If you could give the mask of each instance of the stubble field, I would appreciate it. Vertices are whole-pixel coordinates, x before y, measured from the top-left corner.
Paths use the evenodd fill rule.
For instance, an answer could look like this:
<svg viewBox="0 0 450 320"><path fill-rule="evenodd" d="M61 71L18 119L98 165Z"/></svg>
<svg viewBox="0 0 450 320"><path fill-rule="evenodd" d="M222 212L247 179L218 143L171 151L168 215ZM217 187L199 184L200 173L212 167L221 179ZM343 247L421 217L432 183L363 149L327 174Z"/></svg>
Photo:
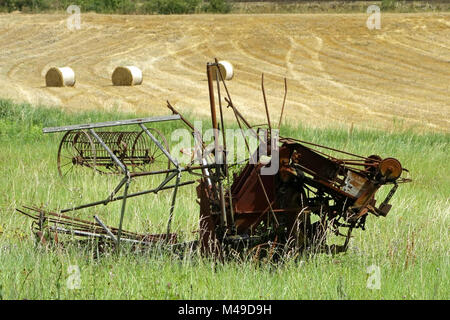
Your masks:
<svg viewBox="0 0 450 320"><path fill-rule="evenodd" d="M70 31L66 26L68 14L26 15L22 14L0 15L0 96L34 104L56 105L70 111L87 109L139 111L166 114L165 101L170 100L182 110L201 115L208 115L205 65L215 57L229 61L235 66L235 78L229 84L235 103L240 106L243 114L257 121L263 120L260 84L261 72L265 75L271 113L275 116L280 112L283 95L283 78L287 77L288 87L287 119L295 125L299 123L316 126L348 126L352 123L362 128L403 129L449 131L450 51L450 13L396 14L382 13L381 18L381 30L369 30L366 26L367 14L324 14L133 16L81 14L81 30ZM137 65L144 73L144 85L131 88L118 88L111 85L111 72L119 65ZM75 70L77 81L76 88L45 88L44 75L51 66L70 66Z"/></svg>

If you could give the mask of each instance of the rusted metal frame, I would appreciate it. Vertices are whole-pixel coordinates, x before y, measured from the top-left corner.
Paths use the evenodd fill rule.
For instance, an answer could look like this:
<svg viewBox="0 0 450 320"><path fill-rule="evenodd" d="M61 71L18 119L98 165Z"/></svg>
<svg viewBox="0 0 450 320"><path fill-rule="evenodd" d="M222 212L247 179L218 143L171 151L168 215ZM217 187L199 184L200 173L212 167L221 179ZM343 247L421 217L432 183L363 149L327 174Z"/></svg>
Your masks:
<svg viewBox="0 0 450 320"><path fill-rule="evenodd" d="M254 223L250 225L249 229L250 229L253 233L254 227L255 229L262 220L267 213L271 207L272 206L267 206L263 211L258 217ZM272 201L271 205L275 204L275 201Z"/></svg>
<svg viewBox="0 0 450 320"><path fill-rule="evenodd" d="M155 192L157 192L169 182L175 175L177 176L172 198L172 202L171 207L169 213L169 218L167 230L167 234L169 237L171 223L175 204L177 191L179 184L181 176L182 170L183 168L179 165L177 160L173 158L165 148L161 144L150 132L145 126L146 125L142 124L138 124L164 154L174 165L176 167L176 171L169 176L156 188ZM126 194L124 198L126 200ZM120 239L120 235L118 238Z"/></svg>
<svg viewBox="0 0 450 320"><path fill-rule="evenodd" d="M344 252L347 251L349 243L351 236L351 232L352 234L353 227L348 227L347 235L344 243L343 248Z"/></svg>
<svg viewBox="0 0 450 320"><path fill-rule="evenodd" d="M166 186L160 187L153 189L142 191L130 194L126 197L130 198L146 194L153 193L157 194L156 193L162 190L165 190L170 189L175 187L175 185L169 185L171 186ZM76 207L60 210L61 213L65 213L67 212L74 211L91 207L96 206L101 204L105 204L105 200L102 200L98 201L86 204ZM108 202L118 201L123 199L123 196L118 196L111 199L110 198ZM189 181L181 183L180 182L179 186L183 186L195 183L195 181Z"/></svg>
<svg viewBox="0 0 450 320"><path fill-rule="evenodd" d="M111 239L109 235L101 234L90 232L79 230L71 230L55 226L51 226L50 229L52 229L57 232L60 232L68 234L73 234L77 236L94 237L107 239ZM154 243L150 242L147 242L140 240L124 238L121 241L137 244L144 245L151 245Z"/></svg>
<svg viewBox="0 0 450 320"><path fill-rule="evenodd" d="M304 146L306 148L314 152L324 156L328 158L330 160L341 166L366 166L364 167L371 166L378 166L378 164L377 163L373 163L361 162L362 161L367 161L367 159L360 159L362 160L354 159L350 159L352 160L346 159L342 159L336 158L326 153L319 151L321 150L314 149ZM360 172L364 172L365 170L357 168L350 168L353 170Z"/></svg>
<svg viewBox="0 0 450 320"><path fill-rule="evenodd" d="M164 181L162 182L161 183L155 190L156 194L160 190L171 180L181 172L182 171L178 171L174 172L166 177Z"/></svg>
<svg viewBox="0 0 450 320"><path fill-rule="evenodd" d="M234 113L236 121L237 122L240 129L240 131L244 140L247 150L249 154L249 160L254 157L251 154L250 148L242 127L241 122L241 120L243 120L245 124L245 119L242 118L238 116L238 110L233 106L231 106L232 109ZM260 138L257 133L255 133L253 129L250 127L252 131L253 132L260 142L264 143ZM254 152L257 153L258 149ZM249 124L247 123L246 125L248 126Z"/></svg>
<svg viewBox="0 0 450 320"><path fill-rule="evenodd" d="M77 236L92 237L102 238L107 239L111 239L108 235L92 232L80 230L67 229L55 226L48 227L57 232L61 232L67 234L73 234ZM123 241L140 245L146 245L150 246L154 244L154 242L160 241L160 240L165 238L166 234L160 235L162 234L154 234L145 236L141 239L124 238L120 241ZM174 234L169 235L171 236L168 242L172 241ZM169 244L168 247L174 247L178 244ZM148 239L151 241L144 241Z"/></svg>
<svg viewBox="0 0 450 320"><path fill-rule="evenodd" d="M131 181L131 179L130 179L126 181L123 197L121 210L119 226L117 236L117 245L116 249L118 253L120 250L120 243L122 230L123 220L125 212L126 203L129 185Z"/></svg>
<svg viewBox="0 0 450 320"><path fill-rule="evenodd" d="M167 101L167 106L174 114L179 115L181 120L191 129L194 136L194 138L198 138L195 135L197 134L200 140L202 147L205 148L205 145L202 139L201 134L194 126L192 123L191 123L180 114L178 110L177 110L171 105L169 101Z"/></svg>
<svg viewBox="0 0 450 320"><path fill-rule="evenodd" d="M298 139L293 138L289 138L281 137L280 135L280 142L294 142L298 143L298 142L311 145L314 146L319 147L333 151L345 154L359 158L372 161L376 161L377 160L373 159L354 154L341 150L325 146L306 141Z"/></svg>
<svg viewBox="0 0 450 320"><path fill-rule="evenodd" d="M279 225L279 223L274 212L270 201L263 183L261 177L260 178L260 173L257 171L257 175L259 183L262 189L266 200L269 207L269 209L274 218L274 219L276 223L278 227ZM257 170L255 166L255 169L253 170Z"/></svg>
<svg viewBox="0 0 450 320"><path fill-rule="evenodd" d="M82 230L93 229L94 233L97 230L102 230L101 226L98 224L83 220L71 217L64 216L62 215L47 211L45 212L37 208L32 208L24 207L26 208L46 215L49 223L60 224L65 225ZM17 211L39 221L39 217L30 215L19 209L16 209ZM131 237L135 236L139 236L139 234L133 232L127 231L123 231L127 236ZM112 230L117 230L117 228L109 227ZM57 219L51 217L53 216L59 218Z"/></svg>
<svg viewBox="0 0 450 320"><path fill-rule="evenodd" d="M227 218L226 213L224 193L220 165L217 163L219 151L219 145L218 126L216 114L215 98L212 75L213 67L217 67L217 63L207 63L207 70L208 86L210 102L211 118L212 122L212 126L214 133L214 146L215 154L216 170L215 174L218 185L218 196L220 203L220 208L221 212L220 219L220 223L222 228L227 227Z"/></svg>
<svg viewBox="0 0 450 320"><path fill-rule="evenodd" d="M225 81L222 76L222 78L221 80L227 95L227 97L224 97L225 101L228 103L228 107L231 107L237 120L238 116L251 131L254 135L255 137L259 139L259 137L250 124L237 109L234 105L232 101L232 99Z"/></svg>
<svg viewBox="0 0 450 320"><path fill-rule="evenodd" d="M215 166L215 164L205 164L207 165L192 166L188 166L183 168L177 169L172 169L155 171L141 172L130 173L130 175L133 179L133 177L138 177L152 175L166 173L179 172L177 171L187 172L185 171L190 172L194 170L202 170L206 168L210 168Z"/></svg>
<svg viewBox="0 0 450 320"><path fill-rule="evenodd" d="M307 180L306 184L310 184L310 185L315 188L322 187L330 188L326 192L332 191L336 192L338 195L346 197L351 199L356 200L356 198L349 194L334 186L332 181L307 177L303 178ZM315 178L315 173L307 168L303 167L303 166L298 164L294 164L295 167L298 167L302 170L314 176ZM309 190L310 191L314 193L316 193L315 191Z"/></svg>
<svg viewBox="0 0 450 320"><path fill-rule="evenodd" d="M104 200L104 204L106 205L110 200L114 198L114 197L117 193L123 186L126 182L130 180L132 178L128 175L124 177L115 188L108 198Z"/></svg>
<svg viewBox="0 0 450 320"><path fill-rule="evenodd" d="M254 136L256 138L261 142L262 142L261 139L257 133L254 129L249 123L237 109L232 103L233 102L225 97L224 99L227 101L228 105L228 107L231 107L237 120L239 119L244 123Z"/></svg>
<svg viewBox="0 0 450 320"><path fill-rule="evenodd" d="M114 194L120 190L125 183L125 187L123 195L119 226L118 230L117 239L117 253L120 249L120 241L122 230L123 220L125 212L126 203L129 185L131 181L130 173L126 167L116 156L104 142L94 130L95 129L91 128L89 130L94 137L103 147L109 154L114 161L122 170L125 176L119 184L115 189L113 194L110 195L109 200L113 198ZM146 127L142 124L139 124L142 126Z"/></svg>
<svg viewBox="0 0 450 320"><path fill-rule="evenodd" d="M77 228L85 229L90 228L100 228L96 226L86 226L85 224L79 223L74 222L70 220L65 220L57 219L47 216L46 218L49 223L59 224L66 225ZM41 219L42 215L40 214L36 216L29 214L24 211L20 209L16 208L15 210L20 213L25 215L30 218L34 219L38 221Z"/></svg>
<svg viewBox="0 0 450 320"><path fill-rule="evenodd" d="M118 247L120 247L120 236L122 225L122 221L125 208L126 198L127 193L129 184L131 180L130 173L126 167L117 157L106 144L101 138L94 130L93 128L90 128L89 131L108 153L116 164L120 167L123 172L125 176L119 183L109 197L109 198L104 201L104 205L111 200L114 196L123 186L125 183L125 189L123 201L121 214L121 218L117 243Z"/></svg>
<svg viewBox="0 0 450 320"><path fill-rule="evenodd" d="M116 164L120 167L124 174L129 178L129 173L127 168L111 150L101 138L94 130L95 129L90 128L89 131L94 137L102 146L108 153Z"/></svg>
<svg viewBox="0 0 450 320"><path fill-rule="evenodd" d="M174 120L179 120L181 116L177 115L171 115L169 116L164 116L145 118L141 118L125 120L110 121L106 122L87 124L83 124L73 125L58 127L49 127L43 129L43 133L49 133L69 131L75 130L90 129L108 127L127 125L140 124L152 122L160 122Z"/></svg>
<svg viewBox="0 0 450 320"><path fill-rule="evenodd" d="M172 196L171 205L169 214L169 218L167 228L167 241L169 238L172 220L173 218L173 214L175 206L176 197L178 188L180 181L181 176L181 172L180 172L177 174L176 181Z"/></svg>
<svg viewBox="0 0 450 320"><path fill-rule="evenodd" d="M262 75L261 81L261 85L263 96L264 103L265 107L266 114L268 126L269 128L270 133L271 131L271 124L269 111L266 97L264 85L264 72Z"/></svg>
<svg viewBox="0 0 450 320"><path fill-rule="evenodd" d="M179 165L177 160L173 158L170 154L161 144L150 132L144 124L140 123L139 125L144 131L151 139L164 154L174 165L178 170L179 166Z"/></svg>
<svg viewBox="0 0 450 320"><path fill-rule="evenodd" d="M259 139L258 135L256 133L253 129L251 125L249 123L242 115L233 104L232 99L225 81L221 75L221 81L223 85L227 95L227 97L224 97L225 101L228 103L228 107L231 107L234 113L236 118L238 118L239 117L244 123L252 132L255 136L256 137Z"/></svg>
<svg viewBox="0 0 450 320"><path fill-rule="evenodd" d="M283 101L282 107L280 115L280 117L278 125L278 129L280 129L282 121L285 105L287 94L287 82L286 78L284 78L285 90Z"/></svg>
<svg viewBox="0 0 450 320"><path fill-rule="evenodd" d="M226 154L227 147L226 140L225 125L224 127L223 111L221 97L219 76L223 81L223 77L220 68L216 66L218 72L216 72L216 80L217 86L218 102L219 106L220 118L221 127L223 144L223 148L221 151L225 166L224 165L225 176L228 177L227 161ZM216 65L218 65L218 63L217 59L215 59Z"/></svg>
<svg viewBox="0 0 450 320"><path fill-rule="evenodd" d="M220 116L222 133L223 143L223 151L222 155L225 163L224 169L226 178L229 185L230 185L229 173L228 168L227 150L226 137L224 121L223 116L223 111L220 90L220 85L219 76L222 83L224 80L221 70L217 67L216 77L219 106ZM227 191L228 191L228 198L230 211L231 225L233 229L233 234L235 225L233 206L230 186ZM215 59L216 64L218 65L218 61L219 60ZM223 210L226 211L226 209L224 206ZM225 201L222 202L225 204Z"/></svg>
<svg viewBox="0 0 450 320"><path fill-rule="evenodd" d="M106 232L115 243L118 244L118 240L111 231L100 219L97 215L94 215L94 218Z"/></svg>
<svg viewBox="0 0 450 320"><path fill-rule="evenodd" d="M245 210L237 212L236 215L238 216L253 215L257 215L262 213L266 213L268 209L267 208L263 210L261 210L245 211ZM290 213L294 212L298 212L299 208L297 207L295 208L287 208L273 209L273 212L276 213L288 212ZM317 207L307 207L312 210ZM271 201L272 205L273 205L274 201Z"/></svg>

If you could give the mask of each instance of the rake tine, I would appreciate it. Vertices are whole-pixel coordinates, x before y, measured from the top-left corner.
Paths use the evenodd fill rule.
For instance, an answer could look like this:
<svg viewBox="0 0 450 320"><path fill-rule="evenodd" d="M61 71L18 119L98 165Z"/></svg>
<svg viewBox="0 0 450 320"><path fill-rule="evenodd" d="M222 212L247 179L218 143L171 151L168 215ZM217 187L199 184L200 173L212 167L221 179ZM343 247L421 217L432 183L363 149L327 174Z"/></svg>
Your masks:
<svg viewBox="0 0 450 320"><path fill-rule="evenodd" d="M269 112L266 96L265 92L264 83L264 73L262 73L261 85L262 89L263 96L265 107L266 115L268 123L269 128L269 132L271 132L271 124Z"/></svg>
<svg viewBox="0 0 450 320"><path fill-rule="evenodd" d="M280 116L278 127L278 129L280 129L282 121L282 119L284 111L285 105L287 94L287 80L288 79L284 78L285 90L283 102Z"/></svg>

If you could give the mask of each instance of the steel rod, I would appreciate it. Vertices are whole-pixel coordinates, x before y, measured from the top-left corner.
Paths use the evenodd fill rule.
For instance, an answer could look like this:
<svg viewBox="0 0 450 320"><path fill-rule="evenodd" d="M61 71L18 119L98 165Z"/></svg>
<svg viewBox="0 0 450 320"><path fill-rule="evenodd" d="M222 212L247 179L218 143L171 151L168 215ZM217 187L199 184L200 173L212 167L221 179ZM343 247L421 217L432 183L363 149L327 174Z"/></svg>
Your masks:
<svg viewBox="0 0 450 320"><path fill-rule="evenodd" d="M118 241L114 235L106 225L102 222L98 216L94 215L94 218L106 232L111 238L114 242L118 244Z"/></svg>
<svg viewBox="0 0 450 320"><path fill-rule="evenodd" d="M119 227L117 235L117 252L119 252L120 248L120 239L121 237L123 220L125 211L127 196L129 185L131 180L128 180L126 183L124 191L122 203L121 214L120 218Z"/></svg>
<svg viewBox="0 0 450 320"><path fill-rule="evenodd" d="M141 118L125 120L112 121L96 123L88 124L82 124L65 126L57 127L48 127L43 129L43 133L49 133L69 131L74 130L89 129L98 128L119 126L126 125L140 124L152 122L160 122L174 120L179 120L181 116L177 115L172 115L168 116L161 116L157 117Z"/></svg>
<svg viewBox="0 0 450 320"><path fill-rule="evenodd" d="M151 139L164 154L178 169L179 166L177 160L173 158L170 154L161 144L150 132L144 124L139 124L139 125Z"/></svg>
<svg viewBox="0 0 450 320"><path fill-rule="evenodd" d="M67 212L74 211L91 207L96 206L101 204L105 204L105 199L100 201L98 201L86 204L76 207L60 210L61 213L65 213ZM175 185L171 185L169 186L165 186L158 189L158 188L148 190L134 193L128 195L127 197L130 198L146 194L152 193L156 193L162 190L165 190L170 189L175 187ZM111 202L121 200L123 199L123 196L118 196L106 202ZM179 184L179 186L183 186L195 183L197 181L187 181L189 182L184 182Z"/></svg>
<svg viewBox="0 0 450 320"><path fill-rule="evenodd" d="M108 153L116 164L120 167L125 175L128 175L128 171L126 167L117 157L105 143L98 135L93 129L89 129L90 132L94 137L103 147Z"/></svg>
<svg viewBox="0 0 450 320"><path fill-rule="evenodd" d="M286 78L284 78L285 90L283 101L282 107L281 111L280 116L278 127L278 129L280 129L282 121L285 105L287 94L287 82Z"/></svg>
<svg viewBox="0 0 450 320"><path fill-rule="evenodd" d="M168 223L167 230L167 240L169 240L170 231L173 214L175 206L176 197L179 184L181 176L181 172L180 171L177 175L175 186L174 190L173 191L171 205L170 210Z"/></svg>

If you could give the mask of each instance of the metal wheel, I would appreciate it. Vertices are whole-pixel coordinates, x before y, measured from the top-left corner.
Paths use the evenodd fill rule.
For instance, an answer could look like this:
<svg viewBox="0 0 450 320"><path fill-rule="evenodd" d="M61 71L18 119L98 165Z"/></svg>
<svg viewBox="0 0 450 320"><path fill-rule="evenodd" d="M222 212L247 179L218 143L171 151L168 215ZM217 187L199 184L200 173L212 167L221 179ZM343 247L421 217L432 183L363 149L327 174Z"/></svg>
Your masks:
<svg viewBox="0 0 450 320"><path fill-rule="evenodd" d="M163 152L143 130L137 135L137 136L133 144L132 149L131 160L133 168L133 171L157 171L170 169L171 162L165 155ZM148 129L162 145L169 153L169 146L163 134L159 130L152 128L148 128Z"/></svg>
<svg viewBox="0 0 450 320"><path fill-rule="evenodd" d="M96 166L96 152L95 145L89 134L85 131L68 131L63 137L60 143L58 151L57 162L58 173L62 178L68 175L77 166L83 166L93 168Z"/></svg>

